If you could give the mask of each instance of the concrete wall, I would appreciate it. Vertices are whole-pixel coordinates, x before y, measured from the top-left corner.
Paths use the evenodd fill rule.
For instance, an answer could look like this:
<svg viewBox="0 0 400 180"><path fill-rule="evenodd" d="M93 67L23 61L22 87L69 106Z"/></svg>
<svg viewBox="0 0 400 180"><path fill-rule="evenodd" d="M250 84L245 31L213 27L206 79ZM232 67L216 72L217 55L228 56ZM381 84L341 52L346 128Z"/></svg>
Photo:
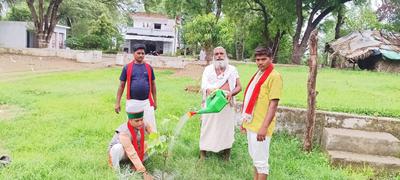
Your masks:
<svg viewBox="0 0 400 180"><path fill-rule="evenodd" d="M188 64L189 63L182 58L180 57L156 56L146 55L145 57L145 61L151 65L152 67L163 68L169 68L180 69L184 68L186 64ZM133 54L130 54L127 53L123 54L117 54L116 59L116 64L119 65L124 65L132 61L133 57Z"/></svg>
<svg viewBox="0 0 400 180"><path fill-rule="evenodd" d="M87 51L77 50L55 49L50 49L28 48L0 48L0 54L3 53L11 54L26 55L34 56L49 57L59 57L63 58L76 60L78 62L94 63L97 62L102 61L102 51Z"/></svg>
<svg viewBox="0 0 400 180"><path fill-rule="evenodd" d="M360 130L386 132L391 134L400 139L400 119L380 117L364 116L357 115L345 113L332 112L324 111L317 111L316 115L316 119L314 133L314 140L320 142L322 136L322 132L324 127L335 128L340 128ZM307 110L302 108L294 108L279 106L277 114L277 122L276 131L286 131L299 137L299 138L303 138L306 127L307 121ZM237 103L236 112L241 112L241 103Z"/></svg>
<svg viewBox="0 0 400 180"><path fill-rule="evenodd" d="M174 68L181 69L185 67L186 63L183 58L173 57L162 56L164 57L156 56L148 56L146 59L146 61L154 67L167 68Z"/></svg>
<svg viewBox="0 0 400 180"><path fill-rule="evenodd" d="M27 46L27 23L25 22L5 21L0 21L0 47L17 48L23 48Z"/></svg>
<svg viewBox="0 0 400 180"><path fill-rule="evenodd" d="M102 51L80 51L76 52L76 58L77 62L92 63L94 63L102 61Z"/></svg>

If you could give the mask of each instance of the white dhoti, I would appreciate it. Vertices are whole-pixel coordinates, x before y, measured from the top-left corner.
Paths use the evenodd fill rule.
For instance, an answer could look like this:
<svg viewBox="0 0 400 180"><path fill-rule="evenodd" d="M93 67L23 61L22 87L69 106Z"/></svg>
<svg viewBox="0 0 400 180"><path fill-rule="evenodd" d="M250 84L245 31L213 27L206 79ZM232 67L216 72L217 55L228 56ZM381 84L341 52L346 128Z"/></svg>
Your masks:
<svg viewBox="0 0 400 180"><path fill-rule="evenodd" d="M228 104L222 111L218 113L206 114L202 115L201 132L200 137L200 141L199 145L201 150L207 151L218 152L222 150L231 148L234 141L234 131L235 121L234 117L235 115L234 108Z"/></svg>
<svg viewBox="0 0 400 180"><path fill-rule="evenodd" d="M214 113L206 114L202 115L202 123L201 128L200 141L199 145L201 150L206 151L218 152L222 150L231 148L234 141L235 112L233 106L232 108L229 103L222 111L218 113ZM213 63L205 68L202 78L202 83L201 87L203 92L203 103L206 99L207 90L221 88L224 84L228 83L229 91L233 91L236 86L236 82L239 77L237 70L234 66L228 65L223 74L217 75ZM234 96L232 99L234 103ZM205 104L202 105L205 107Z"/></svg>
<svg viewBox="0 0 400 180"><path fill-rule="evenodd" d="M126 101L126 112L137 112L137 108L138 106L142 106L144 110L143 109L144 113L143 118L144 122L151 126L152 130L156 132L157 132L157 130L155 118L155 112L154 107L150 106L150 102L148 99L144 100L141 100L131 99Z"/></svg>

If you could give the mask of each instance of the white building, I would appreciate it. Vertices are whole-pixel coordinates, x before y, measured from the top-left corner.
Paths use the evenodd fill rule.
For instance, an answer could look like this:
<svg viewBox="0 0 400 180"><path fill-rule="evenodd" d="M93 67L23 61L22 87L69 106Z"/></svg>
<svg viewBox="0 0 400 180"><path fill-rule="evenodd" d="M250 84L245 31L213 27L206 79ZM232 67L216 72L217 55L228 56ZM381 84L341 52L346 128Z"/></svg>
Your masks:
<svg viewBox="0 0 400 180"><path fill-rule="evenodd" d="M0 21L0 47L15 48L30 48L35 47L33 43L35 38L36 38L34 32L34 27L32 22L8 21ZM60 25L56 25L48 47L52 49L65 49L66 32L69 27L64 26Z"/></svg>
<svg viewBox="0 0 400 180"><path fill-rule="evenodd" d="M160 54L174 54L178 47L178 33L175 19L170 19L163 15L138 12L132 15L133 23L133 27L128 27L126 31L125 38L124 51L131 53L132 46L136 43L142 43L146 45L146 53L149 53L155 51Z"/></svg>

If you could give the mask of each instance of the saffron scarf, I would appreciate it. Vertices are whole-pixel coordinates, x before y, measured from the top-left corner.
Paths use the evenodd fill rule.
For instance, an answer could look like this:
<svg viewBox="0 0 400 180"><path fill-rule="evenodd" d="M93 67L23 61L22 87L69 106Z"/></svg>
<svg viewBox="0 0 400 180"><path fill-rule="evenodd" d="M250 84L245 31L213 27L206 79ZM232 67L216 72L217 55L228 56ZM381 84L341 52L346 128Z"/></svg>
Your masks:
<svg viewBox="0 0 400 180"><path fill-rule="evenodd" d="M145 136L144 132L144 128L142 126L139 131L140 131L141 136L140 139L140 149L138 146L137 140L137 136L136 131L135 131L133 126L128 121L127 124L127 126L132 137L132 144L134 147L136 151L139 156L140 159L143 163L144 151L144 136Z"/></svg>
<svg viewBox="0 0 400 180"><path fill-rule="evenodd" d="M272 71L274 68L273 64L270 64L267 68L263 73L258 81L255 86L253 91L251 92L247 92L253 80L254 81L255 80L255 76L256 76L258 72L257 72L254 74L246 88L244 95L243 107L241 107L246 109L243 109L243 115L245 120L250 121L252 118L253 113L255 105L257 101L260 91L262 85L269 76ZM246 95L247 93L251 93L250 99L248 101L250 102L246 102Z"/></svg>

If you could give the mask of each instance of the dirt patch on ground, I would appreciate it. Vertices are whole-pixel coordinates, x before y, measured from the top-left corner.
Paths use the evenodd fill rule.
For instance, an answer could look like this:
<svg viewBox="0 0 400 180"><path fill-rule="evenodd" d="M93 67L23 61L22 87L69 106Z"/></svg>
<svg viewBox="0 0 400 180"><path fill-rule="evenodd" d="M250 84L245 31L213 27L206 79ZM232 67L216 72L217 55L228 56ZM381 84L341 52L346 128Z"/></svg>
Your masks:
<svg viewBox="0 0 400 180"><path fill-rule="evenodd" d="M46 57L30 56L10 54L0 54L0 76L5 75L22 72L47 72L62 71L81 70L97 68L106 67L110 66L113 64L112 60L105 58L105 60L97 63L79 63L74 60L67 59L56 57Z"/></svg>
<svg viewBox="0 0 400 180"><path fill-rule="evenodd" d="M193 80L198 80L200 81L205 67L204 65L194 64L187 64L184 69L182 69L176 70L175 74L174 75L178 77L189 77L195 79Z"/></svg>
<svg viewBox="0 0 400 180"><path fill-rule="evenodd" d="M13 119L14 118L23 112L22 108L18 107L19 106L9 105L0 105L0 121Z"/></svg>
<svg viewBox="0 0 400 180"><path fill-rule="evenodd" d="M0 73L1 79L9 79L20 74L24 74L31 73L35 74L38 73L55 72L62 71L75 71L92 69L97 68L101 68L114 66L115 61L115 57L113 56L104 55L103 61L94 63L79 63L74 60L61 58L57 57L45 57L31 56L11 54L0 54ZM194 79L200 81L205 65L198 63L191 63L186 65L184 69L174 70L174 75L178 77L189 77Z"/></svg>
<svg viewBox="0 0 400 180"><path fill-rule="evenodd" d="M199 93L200 91L200 85L188 85L190 86L186 86L185 91L195 93Z"/></svg>

